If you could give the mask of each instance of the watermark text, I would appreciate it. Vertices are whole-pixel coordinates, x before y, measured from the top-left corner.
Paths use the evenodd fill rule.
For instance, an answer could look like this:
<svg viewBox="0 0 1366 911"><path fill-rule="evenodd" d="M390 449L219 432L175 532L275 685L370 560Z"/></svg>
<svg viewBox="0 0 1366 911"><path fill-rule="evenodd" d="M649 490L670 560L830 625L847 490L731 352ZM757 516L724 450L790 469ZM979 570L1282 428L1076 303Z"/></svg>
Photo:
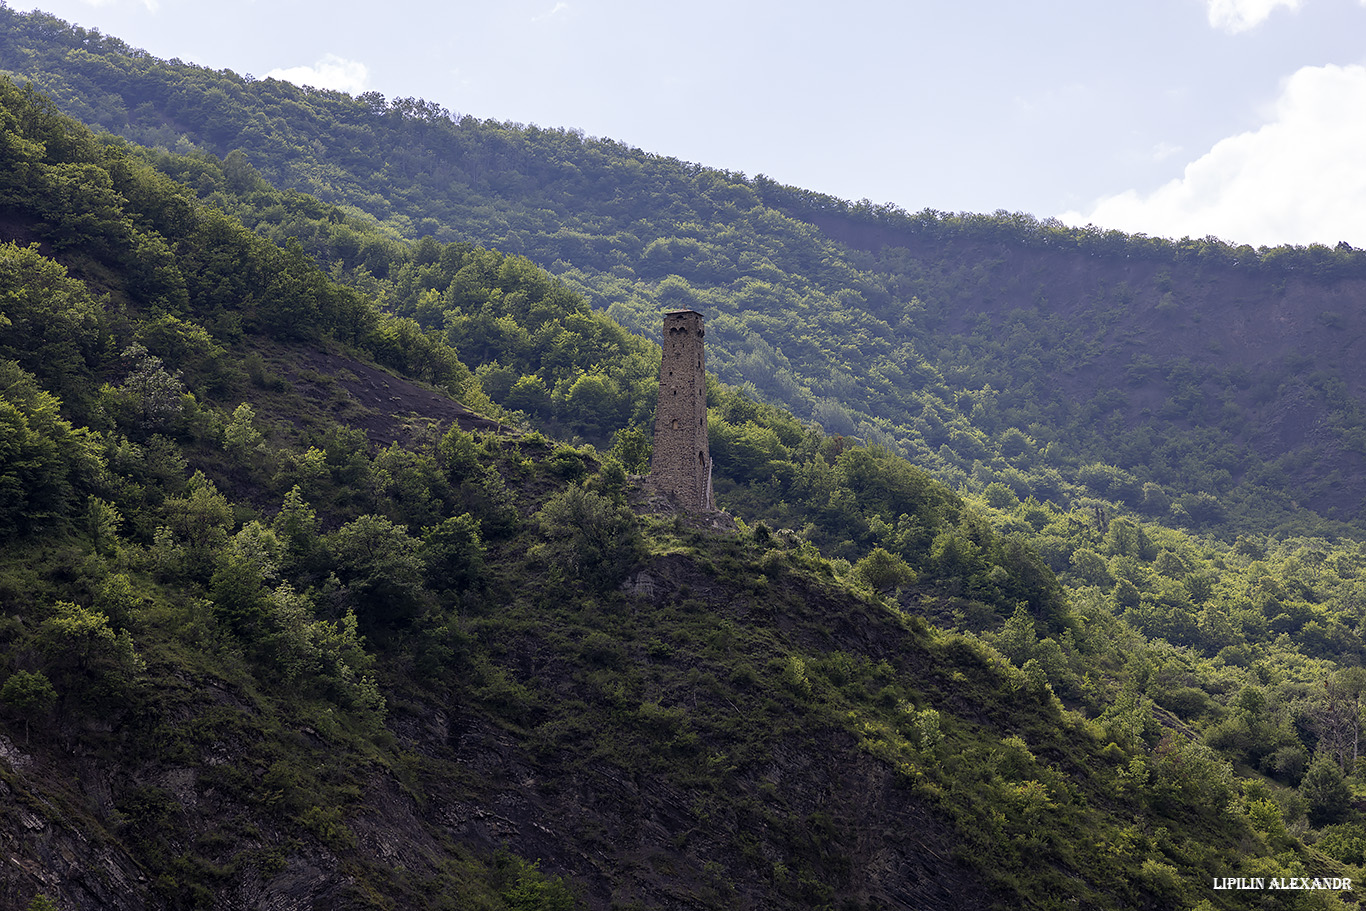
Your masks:
<svg viewBox="0 0 1366 911"><path fill-rule="evenodd" d="M1352 891L1352 882L1351 878L1265 877L1214 877L1212 887L1216 890L1236 890L1259 891L1283 890L1292 891Z"/></svg>

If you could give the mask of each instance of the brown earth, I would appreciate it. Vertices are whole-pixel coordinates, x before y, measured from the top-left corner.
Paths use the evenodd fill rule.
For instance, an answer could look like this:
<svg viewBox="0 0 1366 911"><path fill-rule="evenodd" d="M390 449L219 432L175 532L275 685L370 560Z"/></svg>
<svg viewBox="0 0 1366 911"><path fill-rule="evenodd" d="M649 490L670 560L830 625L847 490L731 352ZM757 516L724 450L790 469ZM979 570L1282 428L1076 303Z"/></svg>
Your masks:
<svg viewBox="0 0 1366 911"><path fill-rule="evenodd" d="M456 425L467 431L501 431L505 425L472 411L442 391L404 378L383 368L362 362L346 355L315 348L288 348L288 361L281 364L295 393L315 402L333 400L333 409L347 412L345 422L364 431L373 443L383 445L396 441L405 442L414 421L434 422L443 426ZM346 398L345 402L337 402L338 390Z"/></svg>

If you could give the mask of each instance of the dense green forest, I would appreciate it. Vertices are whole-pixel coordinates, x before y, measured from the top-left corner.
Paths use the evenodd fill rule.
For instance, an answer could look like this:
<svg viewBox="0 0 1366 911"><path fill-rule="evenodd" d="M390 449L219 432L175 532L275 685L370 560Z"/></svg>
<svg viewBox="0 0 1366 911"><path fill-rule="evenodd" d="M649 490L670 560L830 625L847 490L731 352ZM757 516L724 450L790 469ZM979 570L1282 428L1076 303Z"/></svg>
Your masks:
<svg viewBox="0 0 1366 911"><path fill-rule="evenodd" d="M1357 490L1355 400L1336 362L1308 373L1294 353L1240 379L1134 352L1106 402L1046 405L1021 376L1090 375L1116 337L1216 319L1214 299L1180 276L1289 296L1357 280L1356 250L1254 251L1073 231L1012 216L919 215L843 203L562 133L451 119L432 105L311 92L158 61L110 39L1 7L0 65L37 82L82 119L137 136L155 149L82 128L31 86L0 80L0 560L1 829L16 867L0 874L2 901L16 907L241 907L270 901L348 907L1244 907L1248 896L1210 890L1215 876L1361 877L1366 835L1357 806L1366 557L1345 502L1335 524L1295 503ZM631 477L646 466L660 350L651 341L659 308L684 303L707 311L718 378L707 390L717 493L736 526L719 530L648 512ZM414 220L423 169L354 130L353 153L398 175L384 195L329 170L302 194L288 168L231 133L240 107L269 137L340 128L358 103L371 123L433 136L424 168L464 135L461 178L441 177L469 206ZM552 215L588 224L608 188L650 186L672 172L654 207L628 191L582 241L587 256L539 268ZM1048 304L1055 266L1073 256L1124 259L1098 309ZM1246 426L1249 414L1292 404L1320 422L1279 450ZM986 306L1040 250L1032 310ZM608 263L593 233L649 224L658 235ZM585 183L536 177L543 148L560 146ZM1326 302L1295 342L1343 330L1351 312ZM170 72L185 82L171 116L153 91ZM480 222L501 223L506 253L478 246ZM1330 892L1296 893L1291 906L1340 907ZM212 116L190 109L217 86L225 101ZM919 247L958 249L932 271ZM513 150L475 167L493 136ZM1311 445L1338 458L1333 475L1305 452ZM1126 411L1144 402L1157 424L1132 424ZM546 218L540 229L507 220L513 209ZM224 131L217 147L191 128L201 121ZM577 156L600 155L599 185ZM149 93L133 117L128 86Z"/></svg>
<svg viewBox="0 0 1366 911"><path fill-rule="evenodd" d="M72 115L148 146L181 152L236 153L273 185L301 190L348 213L369 215L390 237L470 243L528 257L626 328L650 338L658 306L693 306L708 313L716 377L831 433L879 443L929 470L952 487L979 492L995 481L1060 506L1082 496L1105 499L1169 525L1221 533L1341 534L1360 523L1366 495L1366 437L1362 437L1362 379L1344 366L1360 358L1358 297L1366 277L1366 254L1346 246L1252 250L1209 238L1172 241L1069 227L1019 214L963 215L845 202L735 173L717 171L575 132L464 118L423 99L350 96L158 60L118 41L44 16L0 10L0 69L31 80ZM382 239L308 230L277 211L259 213L280 240L293 235L323 264L385 280L390 258ZM413 318L436 330L440 311L428 308ZM494 367L494 393L507 390Z"/></svg>

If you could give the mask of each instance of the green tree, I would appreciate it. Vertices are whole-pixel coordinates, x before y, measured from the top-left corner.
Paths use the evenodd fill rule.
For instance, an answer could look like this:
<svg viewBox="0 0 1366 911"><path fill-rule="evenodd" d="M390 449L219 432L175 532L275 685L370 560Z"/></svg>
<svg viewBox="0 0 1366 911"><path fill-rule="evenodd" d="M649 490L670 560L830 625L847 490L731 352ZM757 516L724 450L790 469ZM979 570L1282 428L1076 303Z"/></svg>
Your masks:
<svg viewBox="0 0 1366 911"><path fill-rule="evenodd" d="M643 541L634 516L622 505L577 485L572 485L550 499L535 516L546 541L537 551L554 572L562 572L569 577L580 579L597 588L608 587L620 581L643 553Z"/></svg>
<svg viewBox="0 0 1366 911"><path fill-rule="evenodd" d="M899 556L891 553L881 547L876 547L854 565L852 573L855 579L862 582L877 592L890 592L901 586L911 583L917 578L915 571Z"/></svg>
<svg viewBox="0 0 1366 911"><path fill-rule="evenodd" d="M482 573L484 548L479 533L478 522L467 513L449 518L425 531L420 555L428 585L433 591L452 590L461 593L479 581Z"/></svg>
<svg viewBox="0 0 1366 911"><path fill-rule="evenodd" d="M254 640L261 632L261 624L267 608L266 578L259 563L242 554L225 551L220 556L209 584L209 592L216 613L236 634Z"/></svg>
<svg viewBox="0 0 1366 911"><path fill-rule="evenodd" d="M307 570L314 565L321 549L318 520L315 512L303 498L299 486L295 485L286 495L278 512L272 522L272 528L282 547L281 558L281 569L288 573Z"/></svg>
<svg viewBox="0 0 1366 911"><path fill-rule="evenodd" d="M1325 680L1322 694L1305 708L1311 728L1318 735L1320 752L1334 757L1343 773L1349 775L1354 768L1359 755L1363 720L1363 698L1366 694L1366 668L1344 668Z"/></svg>
<svg viewBox="0 0 1366 911"><path fill-rule="evenodd" d="M1204 527L1223 522L1227 516L1227 511L1223 502L1217 497L1209 493L1201 491L1180 496L1177 501L1177 505L1189 518L1192 524L1199 527Z"/></svg>
<svg viewBox="0 0 1366 911"><path fill-rule="evenodd" d="M92 492L100 491L107 468L94 435L84 428L78 429L61 417L62 402L39 387L36 379L13 361L0 359L0 537L25 533L46 523L67 521Z"/></svg>
<svg viewBox="0 0 1366 911"><path fill-rule="evenodd" d="M1360 866L1366 863L1366 832L1361 825L1353 823L1345 823L1325 827L1315 845L1316 850L1342 863Z"/></svg>
<svg viewBox="0 0 1366 911"><path fill-rule="evenodd" d="M653 443L651 437L642 427L619 429L613 436L613 443L610 453L616 457L627 472L634 474L643 474L649 471Z"/></svg>
<svg viewBox="0 0 1366 911"><path fill-rule="evenodd" d="M107 577L102 584L94 600L94 607L108 617L112 628L123 629L129 625L139 600L129 577L122 573L115 573Z"/></svg>
<svg viewBox="0 0 1366 911"><path fill-rule="evenodd" d="M420 542L410 536L404 528L381 516L367 514L359 517L328 536L326 542L341 580L348 588L357 608L357 614L364 622L394 626L405 624L417 614L423 602L423 566L420 556Z"/></svg>
<svg viewBox="0 0 1366 911"><path fill-rule="evenodd" d="M510 911L573 911L580 903L561 877L546 877L535 862L529 863L505 854L495 859L499 866L512 866L510 880L500 892Z"/></svg>
<svg viewBox="0 0 1366 911"><path fill-rule="evenodd" d="M1352 794L1337 763L1326 754L1319 754L1314 759L1299 786L1299 795L1305 799L1306 812L1311 823L1317 826L1337 821L1346 811L1352 801Z"/></svg>
<svg viewBox="0 0 1366 911"><path fill-rule="evenodd" d="M1093 585L1103 588L1108 588L1113 585L1115 581L1103 559L1091 549L1083 547L1074 551L1071 560L1073 573L1085 584Z"/></svg>
<svg viewBox="0 0 1366 911"><path fill-rule="evenodd" d="M1151 482L1147 482L1142 486L1141 504L1140 508L1144 513L1159 518L1164 518L1171 510L1171 499L1160 486Z"/></svg>
<svg viewBox="0 0 1366 911"><path fill-rule="evenodd" d="M161 358L152 355L138 342L124 349L123 357L128 366L128 373L122 385L111 390L115 410L133 427L145 433L175 429L184 412L183 394L185 390L178 374L166 371Z"/></svg>
<svg viewBox="0 0 1366 911"><path fill-rule="evenodd" d="M37 244L27 247L0 243L0 357L11 358L42 379L44 386L70 402L90 397L89 365L94 362L106 328L103 308L83 283L68 275L66 268L41 254Z"/></svg>
<svg viewBox="0 0 1366 911"><path fill-rule="evenodd" d="M124 518L116 505L92 494L87 501L86 527L96 552L106 556L111 556L117 552L119 541L119 534Z"/></svg>
<svg viewBox="0 0 1366 911"><path fill-rule="evenodd" d="M916 738L916 744L922 753L933 754L943 739L938 711L932 708L928 708L915 713L913 717L913 722Z"/></svg>
<svg viewBox="0 0 1366 911"><path fill-rule="evenodd" d="M442 438L438 445L438 461L452 482L458 483L474 475L479 467L477 444L473 436L454 424Z"/></svg>
<svg viewBox="0 0 1366 911"><path fill-rule="evenodd" d="M1000 482L993 482L984 489L984 497L988 505L995 509L1004 510L1011 510L1019 506L1019 501L1014 491L1006 485Z"/></svg>
<svg viewBox="0 0 1366 911"><path fill-rule="evenodd" d="M1127 579L1120 579L1115 587L1113 595L1115 603L1120 610L1137 608L1141 603L1141 594L1136 586Z"/></svg>
<svg viewBox="0 0 1366 911"><path fill-rule="evenodd" d="M201 472L197 471L187 484L185 496L169 499L163 505L168 526L179 541L186 543L196 559L211 561L213 553L225 543L234 520L231 504L218 490L215 484Z"/></svg>
<svg viewBox="0 0 1366 911"><path fill-rule="evenodd" d="M540 415L547 411L551 403L551 396L542 379L535 375L519 377L509 390L502 403L506 408L516 411L522 411L534 416Z"/></svg>
<svg viewBox="0 0 1366 911"><path fill-rule="evenodd" d="M244 402L235 409L230 420L224 429L223 442L225 449L236 458L244 459L261 448L263 441L262 435L255 427L255 411L249 404Z"/></svg>
<svg viewBox="0 0 1366 911"><path fill-rule="evenodd" d="M0 689L0 700L24 721L25 729L25 741L29 736L30 725L33 721L44 719L56 705L58 694L46 676L40 672L18 671L11 676Z"/></svg>
<svg viewBox="0 0 1366 911"><path fill-rule="evenodd" d="M1022 667L1033 655L1038 639L1034 621L1027 604L1022 601L993 640L997 649L1018 666Z"/></svg>
<svg viewBox="0 0 1366 911"><path fill-rule="evenodd" d="M144 662L136 651L130 634L125 630L116 633L103 613L68 602L60 602L54 606L51 616L40 625L37 638L39 645L49 660L49 669L54 671L64 693L83 692L94 697L112 697L120 695L144 668Z"/></svg>

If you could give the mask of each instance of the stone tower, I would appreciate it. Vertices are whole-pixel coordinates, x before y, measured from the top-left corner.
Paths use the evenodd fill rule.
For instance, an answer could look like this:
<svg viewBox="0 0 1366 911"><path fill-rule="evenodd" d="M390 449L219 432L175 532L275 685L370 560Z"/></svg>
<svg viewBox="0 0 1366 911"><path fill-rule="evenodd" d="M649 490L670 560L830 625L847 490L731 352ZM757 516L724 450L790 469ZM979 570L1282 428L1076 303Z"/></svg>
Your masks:
<svg viewBox="0 0 1366 911"><path fill-rule="evenodd" d="M713 510L710 455L708 443L704 357L703 316L691 309L665 313L662 343L663 348L653 452L649 480L656 489L672 497L688 512L708 512Z"/></svg>

